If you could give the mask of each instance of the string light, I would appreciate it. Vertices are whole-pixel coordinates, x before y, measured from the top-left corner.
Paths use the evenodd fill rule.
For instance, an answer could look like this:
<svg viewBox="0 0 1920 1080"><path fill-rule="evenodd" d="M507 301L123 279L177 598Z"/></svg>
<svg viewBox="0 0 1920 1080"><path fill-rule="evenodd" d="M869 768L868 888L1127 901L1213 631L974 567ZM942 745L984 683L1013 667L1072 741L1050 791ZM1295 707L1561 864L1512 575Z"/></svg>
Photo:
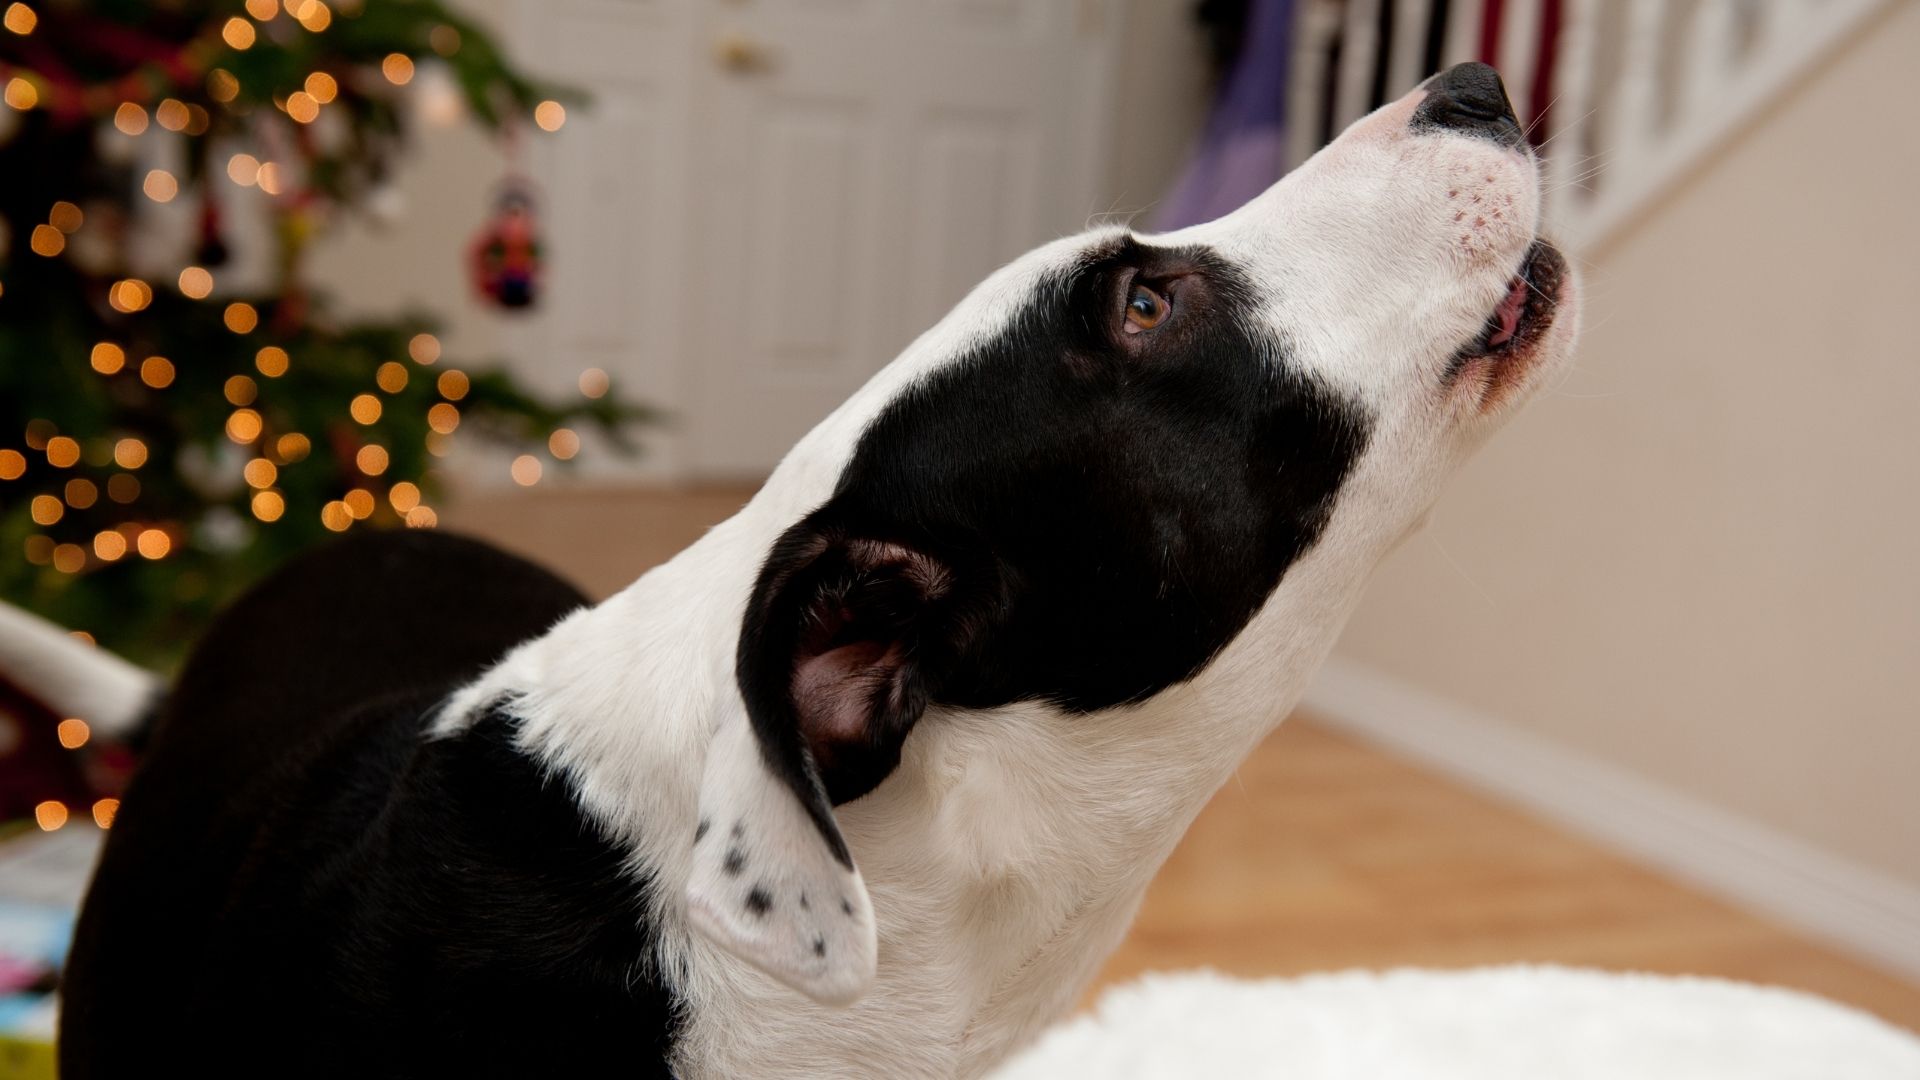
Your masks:
<svg viewBox="0 0 1920 1080"><path fill-rule="evenodd" d="M178 193L178 181L166 170L154 169L147 174L143 183L143 192L148 198L163 204L171 201Z"/></svg>
<svg viewBox="0 0 1920 1080"><path fill-rule="evenodd" d="M546 100L539 103L534 110L535 123L542 129L549 132L558 131L566 121L566 110L558 101Z"/></svg>
<svg viewBox="0 0 1920 1080"><path fill-rule="evenodd" d="M222 29L221 36L228 45L237 51L243 51L250 48L255 43L256 33L254 26L244 18L236 16L229 19Z"/></svg>
<svg viewBox="0 0 1920 1080"><path fill-rule="evenodd" d="M324 31L331 24L332 14L328 6L321 0L296 0L298 7L290 7L289 11L300 24L310 32L317 33Z"/></svg>
<svg viewBox="0 0 1920 1080"><path fill-rule="evenodd" d="M36 26L38 19L36 13L25 3L16 2L9 5L0 21L7 30L22 36L30 35Z"/></svg>
<svg viewBox="0 0 1920 1080"><path fill-rule="evenodd" d="M249 486L259 489L265 489L271 487L277 479L278 469L271 461L263 457L251 459L243 468L243 478Z"/></svg>
<svg viewBox="0 0 1920 1080"><path fill-rule="evenodd" d="M470 387L470 381L467 375L459 370L449 369L441 374L437 382L437 388L442 396L451 401L459 401L467 395Z"/></svg>
<svg viewBox="0 0 1920 1080"><path fill-rule="evenodd" d="M395 85L405 85L411 80L414 74L413 60L404 54L396 52L386 55L381 64L381 69L384 76Z"/></svg>
<svg viewBox="0 0 1920 1080"><path fill-rule="evenodd" d="M249 408L240 408L231 413L225 425L226 433L230 440L243 445L251 444L259 438L262 433L264 425L259 412Z"/></svg>
<svg viewBox="0 0 1920 1080"><path fill-rule="evenodd" d="M351 526L353 518L344 502L333 500L323 505L320 512L321 521L324 527L334 532L343 532Z"/></svg>
<svg viewBox="0 0 1920 1080"><path fill-rule="evenodd" d="M279 10L278 0L246 0L245 7L249 15L261 22L268 22L277 15Z"/></svg>
<svg viewBox="0 0 1920 1080"><path fill-rule="evenodd" d="M360 448L356 455L356 465L363 474L370 476L376 476L385 472L390 462L388 451L384 447L374 444L369 444Z"/></svg>
<svg viewBox="0 0 1920 1080"><path fill-rule="evenodd" d="M83 720L76 718L68 718L60 721L56 726L56 737L62 747L69 750L79 749L87 743L91 734L89 725Z"/></svg>
<svg viewBox="0 0 1920 1080"><path fill-rule="evenodd" d="M429 33L429 43L436 53L443 57L451 57L461 48L462 40L459 31L449 24L441 24L434 27Z"/></svg>
<svg viewBox="0 0 1920 1080"><path fill-rule="evenodd" d="M395 511L404 515L419 505L421 496L418 486L406 480L395 484L389 489L388 498Z"/></svg>
<svg viewBox="0 0 1920 1080"><path fill-rule="evenodd" d="M582 394L591 399L597 399L604 396L610 388L610 378L604 370L596 368L589 368L582 372L578 381L579 388Z"/></svg>
<svg viewBox="0 0 1920 1080"><path fill-rule="evenodd" d="M408 370L402 363L389 361L380 365L376 372L376 384L384 391L390 393L398 393L405 388L409 380Z"/></svg>
<svg viewBox="0 0 1920 1080"><path fill-rule="evenodd" d="M36 804L34 812L36 823L41 830L48 832L56 831L66 824L69 816L67 806L56 800L47 800Z"/></svg>
<svg viewBox="0 0 1920 1080"><path fill-rule="evenodd" d="M109 478L107 486L109 498L119 504L130 504L138 499L141 491L141 486L137 478L127 473L118 473Z"/></svg>
<svg viewBox="0 0 1920 1080"><path fill-rule="evenodd" d="M330 103L336 98L338 90L337 83L333 76L325 72L316 71L307 77L303 85L305 92L321 105Z"/></svg>
<svg viewBox="0 0 1920 1080"><path fill-rule="evenodd" d="M106 562L116 561L125 555L128 549L127 541L118 531L104 530L96 534L93 543L95 555Z"/></svg>
<svg viewBox="0 0 1920 1080"><path fill-rule="evenodd" d="M276 441L275 451L283 463L295 463L307 457L310 452L310 441L302 434L295 432L283 435Z"/></svg>
<svg viewBox="0 0 1920 1080"><path fill-rule="evenodd" d="M253 404L257 395L257 385L253 379L244 375L235 375L226 380L222 390L228 402L236 406L247 406Z"/></svg>
<svg viewBox="0 0 1920 1080"><path fill-rule="evenodd" d="M265 346L256 353L255 365L262 375L271 378L276 378L284 374L289 368L289 358L284 349L276 346Z"/></svg>
<svg viewBox="0 0 1920 1080"><path fill-rule="evenodd" d="M93 645L97 644L93 636L89 633L83 630L68 630L69 636L88 645Z"/></svg>
<svg viewBox="0 0 1920 1080"><path fill-rule="evenodd" d="M424 505L417 505L405 514L405 523L408 528L434 528L438 525L437 514L431 508Z"/></svg>
<svg viewBox="0 0 1920 1080"><path fill-rule="evenodd" d="M410 339L408 349L410 357L417 363L423 365L433 365L441 354L441 343L432 333L418 333Z"/></svg>
<svg viewBox="0 0 1920 1080"><path fill-rule="evenodd" d="M513 481L522 486L531 486L537 483L541 477L542 469L541 461L529 454L524 454L514 458L509 470Z"/></svg>
<svg viewBox="0 0 1920 1080"><path fill-rule="evenodd" d="M273 162L262 162L260 167L256 181L261 190L270 195L279 195L282 190L282 179L280 173L280 166Z"/></svg>
<svg viewBox="0 0 1920 1080"><path fill-rule="evenodd" d="M237 98L240 88L239 80L227 70L216 68L209 72L207 83L209 96L221 103L230 103Z"/></svg>
<svg viewBox="0 0 1920 1080"><path fill-rule="evenodd" d="M30 238L29 246L36 254L48 257L58 256L66 247L66 238L63 232L51 224L41 224L35 226Z"/></svg>
<svg viewBox="0 0 1920 1080"><path fill-rule="evenodd" d="M149 305L152 299L152 289L145 282L133 277L116 281L109 289L109 303L114 309L123 313L133 313L142 310Z"/></svg>
<svg viewBox="0 0 1920 1080"><path fill-rule="evenodd" d="M77 440L67 436L57 436L48 441L45 451L49 464L59 468L70 467L78 462L80 455L80 449Z"/></svg>
<svg viewBox="0 0 1920 1080"><path fill-rule="evenodd" d="M25 442L29 448L38 451L44 451L48 441L58 433L57 428L51 422L41 418L36 418L29 421L25 431Z"/></svg>
<svg viewBox="0 0 1920 1080"><path fill-rule="evenodd" d="M154 120L164 129L174 132L180 132L186 129L191 122L191 112L185 103L175 98L165 98L154 110Z"/></svg>
<svg viewBox="0 0 1920 1080"><path fill-rule="evenodd" d="M371 492L363 488L354 488L346 493L341 501L355 520L364 520L372 514L376 504Z"/></svg>
<svg viewBox="0 0 1920 1080"><path fill-rule="evenodd" d="M49 526L58 522L64 513L64 507L60 499L50 495L42 494L34 497L30 504L30 515L35 523L44 526Z"/></svg>
<svg viewBox="0 0 1920 1080"><path fill-rule="evenodd" d="M424 437L424 444L430 455L437 457L445 457L450 452L452 439L451 434L435 431L429 431Z"/></svg>
<svg viewBox="0 0 1920 1080"><path fill-rule="evenodd" d="M206 109L196 104L187 104L188 118L184 133L190 136L198 136L206 133L210 125L210 118Z"/></svg>
<svg viewBox="0 0 1920 1080"><path fill-rule="evenodd" d="M109 829L116 818L120 803L120 799L109 797L97 800L92 806L92 815L97 826L102 829Z"/></svg>
<svg viewBox="0 0 1920 1080"><path fill-rule="evenodd" d="M98 498L98 488L91 480L84 478L75 478L68 481L64 488L64 496L66 504L77 510L86 510L93 506Z"/></svg>
<svg viewBox="0 0 1920 1080"><path fill-rule="evenodd" d="M63 200L54 203L49 212L48 222L63 233L72 234L80 228L84 221L84 214L76 204Z"/></svg>
<svg viewBox="0 0 1920 1080"><path fill-rule="evenodd" d="M178 288L182 294L192 299L204 299L211 293L214 283L213 275L204 268L197 266L188 266L182 270L178 278Z"/></svg>
<svg viewBox="0 0 1920 1080"><path fill-rule="evenodd" d="M254 494L251 501L251 511L258 520L269 523L279 520L284 513L285 507L284 499L278 491L264 490Z"/></svg>
<svg viewBox="0 0 1920 1080"><path fill-rule="evenodd" d="M349 413L355 421L363 425L371 425L379 420L382 412L381 402L372 394L362 393L353 398L349 406Z"/></svg>
<svg viewBox="0 0 1920 1080"><path fill-rule="evenodd" d="M51 538L43 535L35 535L27 538L24 543L24 553L28 562L34 565L48 565L51 561L54 544Z"/></svg>
<svg viewBox="0 0 1920 1080"><path fill-rule="evenodd" d="M237 334L250 333L258 324L258 313L252 305L244 302L232 302L225 308L223 315L223 320L227 328Z"/></svg>
<svg viewBox="0 0 1920 1080"><path fill-rule="evenodd" d="M26 457L14 449L2 449L0 453L0 480L12 480L17 479L24 474L26 463Z"/></svg>
<svg viewBox="0 0 1920 1080"><path fill-rule="evenodd" d="M445 435L451 434L459 425L460 415L456 407L445 402L432 406L428 411L427 416L429 427L435 432Z"/></svg>
<svg viewBox="0 0 1920 1080"><path fill-rule="evenodd" d="M549 451L557 460L569 460L576 456L581 446L581 441L577 433L567 428L558 428L550 436L548 442Z"/></svg>
<svg viewBox="0 0 1920 1080"><path fill-rule="evenodd" d="M314 96L303 90L295 92L288 97L286 104L286 110L289 117L300 123L311 123L318 117L320 110L320 103Z"/></svg>
<svg viewBox="0 0 1920 1080"><path fill-rule="evenodd" d="M114 444L113 453L114 462L123 469L132 470L144 465L148 456L148 450L143 441L134 437L123 437Z"/></svg>
<svg viewBox="0 0 1920 1080"><path fill-rule="evenodd" d="M174 381L175 375L174 365L166 358L159 356L152 356L143 361L140 370L140 376L143 383L154 389L164 389Z"/></svg>
<svg viewBox="0 0 1920 1080"><path fill-rule="evenodd" d="M86 560L86 551L77 544L61 543L54 548L51 561L56 571L69 574L77 573L84 568Z"/></svg>
<svg viewBox="0 0 1920 1080"><path fill-rule="evenodd" d="M23 77L15 76L7 82L4 92L4 99L7 105L19 111L26 111L36 107L39 97L37 89L32 82Z"/></svg>
<svg viewBox="0 0 1920 1080"><path fill-rule="evenodd" d="M130 136L136 136L144 133L149 124L149 117L145 108L135 102L128 101L120 103L114 114L114 123L117 129Z"/></svg>
<svg viewBox="0 0 1920 1080"><path fill-rule="evenodd" d="M149 560L158 560L163 558L171 551L172 541L165 532L157 528L148 528L140 531L135 539L135 546L141 556Z"/></svg>

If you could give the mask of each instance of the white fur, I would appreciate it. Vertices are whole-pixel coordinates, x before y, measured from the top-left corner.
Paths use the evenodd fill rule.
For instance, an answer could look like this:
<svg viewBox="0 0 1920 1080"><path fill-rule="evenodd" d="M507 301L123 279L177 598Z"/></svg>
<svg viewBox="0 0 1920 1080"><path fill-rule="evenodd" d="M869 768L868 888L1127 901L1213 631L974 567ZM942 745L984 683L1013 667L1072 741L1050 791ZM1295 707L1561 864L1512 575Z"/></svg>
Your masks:
<svg viewBox="0 0 1920 1080"><path fill-rule="evenodd" d="M572 779L586 808L632 850L635 871L651 881L662 963L688 1004L678 1063L684 1076L978 1076L1066 1011L1125 931L1146 885L1208 798L1292 707L1346 619L1372 566L1420 519L1449 471L1493 426L1474 393L1439 390L1441 367L1495 306L1534 234L1539 181L1526 161L1487 142L1406 131L1418 92L1364 120L1326 151L1229 218L1148 242L1209 244L1237 263L1272 300L1268 318L1297 362L1372 411L1373 438L1342 488L1327 528L1238 637L1197 677L1139 705L1070 719L1039 703L976 711L934 708L911 731L899 767L876 790L834 812L870 893L879 936L873 987L844 1011L811 1001L757 968L794 944L742 942L740 927L689 919L687 894L701 892L692 845L700 808L752 771L708 765L708 755L748 753L750 739L713 740L742 710L732 674L747 593L774 538L827 497L867 423L905 387L1003 326L1041 277L1099 238L1080 236L1048 244L996 273L796 446L749 505L666 565L518 650L448 705L436 730L456 732L479 703L510 694L528 746ZM1530 381L1566 351L1574 321L1571 287ZM786 856L801 874L821 872L819 838L788 830ZM1503 209L1499 218L1453 217L1473 197ZM819 984L838 994L847 972L821 972ZM810 975L786 971L788 983L808 986ZM703 775L725 781L703 796Z"/></svg>
<svg viewBox="0 0 1920 1080"><path fill-rule="evenodd" d="M698 845L687 889L689 915L694 929L791 987L827 1004L849 1005L870 987L877 969L877 938L869 896L859 871L842 865L824 845L804 808L768 769L759 751L747 715L743 710L724 721L709 751L701 787L699 818L710 826L710 835ZM741 879L784 901L758 913L739 907Z"/></svg>
<svg viewBox="0 0 1920 1080"><path fill-rule="evenodd" d="M1153 976L1106 991L1094 1011L1051 1030L1037 1046L994 1074L995 1080L1189 1080L1198 1076L1248 1080L1540 1080L1915 1080L1920 1077L1920 1039L1868 1014L1800 992L1707 978L1593 971L1547 966L1516 966L1453 971L1348 972L1292 979L1238 980L1205 971Z"/></svg>

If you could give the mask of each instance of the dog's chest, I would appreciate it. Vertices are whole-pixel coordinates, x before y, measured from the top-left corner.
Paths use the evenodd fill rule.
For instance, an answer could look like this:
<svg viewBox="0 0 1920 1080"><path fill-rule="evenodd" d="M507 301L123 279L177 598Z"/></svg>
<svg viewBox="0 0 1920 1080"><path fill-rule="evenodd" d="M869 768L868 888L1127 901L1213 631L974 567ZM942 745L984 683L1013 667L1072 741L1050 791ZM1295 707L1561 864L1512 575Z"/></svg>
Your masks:
<svg viewBox="0 0 1920 1080"><path fill-rule="evenodd" d="M1138 771L1132 753L1077 743L1070 727L1033 716L961 717L912 741L896 779L838 812L859 862L866 869L880 928L879 975L874 989L848 1010L816 1005L715 949L697 955L692 969L703 973L683 1037L682 1060L689 1075L970 1076L982 1074L1072 1009L1081 991L1123 936L1147 884L1170 847L1188 810L1117 785L1109 770ZM1169 753L1162 760L1171 769L1182 759Z"/></svg>

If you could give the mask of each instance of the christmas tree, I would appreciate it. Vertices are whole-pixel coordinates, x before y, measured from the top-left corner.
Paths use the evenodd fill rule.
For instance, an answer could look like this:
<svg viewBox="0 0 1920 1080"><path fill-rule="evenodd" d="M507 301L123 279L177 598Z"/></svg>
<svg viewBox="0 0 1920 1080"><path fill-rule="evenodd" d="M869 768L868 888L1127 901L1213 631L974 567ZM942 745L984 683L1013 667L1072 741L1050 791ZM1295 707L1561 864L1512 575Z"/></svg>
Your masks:
<svg viewBox="0 0 1920 1080"><path fill-rule="evenodd" d="M542 400L501 372L453 364L424 316L353 324L334 318L301 278L302 254L328 215L364 207L388 182L406 135L408 86L432 78L473 120L510 136L528 121L547 131L564 122L563 93L518 75L483 30L433 0L39 1L11 3L0 17L0 424L0 595L145 663L168 663L216 607L291 553L353 527L436 525L437 459L469 432L522 445L515 478L537 475L542 458L566 462L580 450L579 428L596 427L622 447L622 429L644 413L608 395L604 375L583 377L579 398ZM243 198L267 204L272 273L252 283L226 271L235 244L231 207ZM537 248L522 227L506 257L498 238L475 246L476 275L519 274L494 295L505 304L529 300Z"/></svg>

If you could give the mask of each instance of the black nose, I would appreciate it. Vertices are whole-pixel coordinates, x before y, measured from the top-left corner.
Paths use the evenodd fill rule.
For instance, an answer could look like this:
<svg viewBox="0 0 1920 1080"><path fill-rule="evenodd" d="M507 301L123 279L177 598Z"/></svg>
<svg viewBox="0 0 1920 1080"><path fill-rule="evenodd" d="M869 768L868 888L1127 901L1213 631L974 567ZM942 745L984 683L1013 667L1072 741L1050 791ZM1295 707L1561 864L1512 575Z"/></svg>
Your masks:
<svg viewBox="0 0 1920 1080"><path fill-rule="evenodd" d="M1494 68L1484 63L1470 62L1456 65L1433 77L1423 85L1429 93L1417 109L1411 121L1414 126L1438 127L1463 134L1484 137L1509 146L1520 147L1524 137L1500 76Z"/></svg>

